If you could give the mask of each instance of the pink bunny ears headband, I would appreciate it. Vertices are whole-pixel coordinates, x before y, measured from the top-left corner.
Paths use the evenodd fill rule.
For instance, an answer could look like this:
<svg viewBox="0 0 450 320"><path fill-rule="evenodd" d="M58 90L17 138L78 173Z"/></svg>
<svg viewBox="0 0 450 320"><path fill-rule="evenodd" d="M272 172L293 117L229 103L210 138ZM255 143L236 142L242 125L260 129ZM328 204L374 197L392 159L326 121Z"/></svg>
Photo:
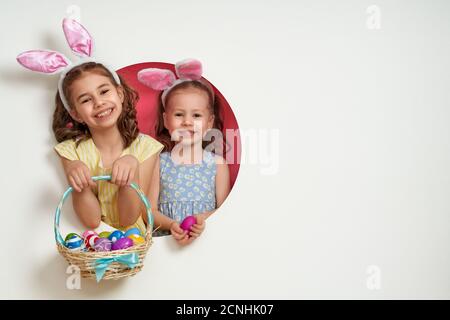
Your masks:
<svg viewBox="0 0 450 320"><path fill-rule="evenodd" d="M17 56L17 62L24 67L33 71L48 74L55 74L60 73L58 88L59 95L66 110L70 112L70 107L62 89L62 84L67 73L75 67L88 62L97 62L92 58L93 46L93 39L87 30L79 23L72 19L64 19L62 25L65 36L70 48L80 59L78 62L73 63L62 54L56 51L44 50L34 50L23 52ZM112 75L117 84L120 85L120 80L116 72L112 69L104 66Z"/></svg>
<svg viewBox="0 0 450 320"><path fill-rule="evenodd" d="M165 101L168 94L174 87L183 82L200 80L202 77L202 65L200 61L193 59L186 59L175 64L176 76L171 70L155 68L144 69L138 72L137 77L140 82L154 90L164 90L161 98L163 106L165 107ZM209 85L204 82L202 82L212 95L214 98L214 93ZM175 79L177 75L179 79Z"/></svg>

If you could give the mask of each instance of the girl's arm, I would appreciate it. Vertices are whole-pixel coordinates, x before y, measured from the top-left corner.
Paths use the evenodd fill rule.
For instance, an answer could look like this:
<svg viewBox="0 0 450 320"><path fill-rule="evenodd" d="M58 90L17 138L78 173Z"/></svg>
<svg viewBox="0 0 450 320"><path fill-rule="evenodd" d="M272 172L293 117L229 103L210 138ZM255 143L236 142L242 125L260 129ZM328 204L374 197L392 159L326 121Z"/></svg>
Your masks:
<svg viewBox="0 0 450 320"><path fill-rule="evenodd" d="M219 208L223 203L227 197L230 191L229 169L227 163L222 157L218 156L216 158L216 208Z"/></svg>
<svg viewBox="0 0 450 320"><path fill-rule="evenodd" d="M142 202L136 193L131 187L126 185L119 187L118 196L118 200L119 222L122 227L125 227L134 224L142 213ZM129 182L135 182L142 190L146 194L148 193L150 178L154 168L158 154L154 154L139 165L137 159L132 156L128 155L121 158L123 160L123 158L128 157L127 159L131 161L136 161L138 169L134 171Z"/></svg>
<svg viewBox="0 0 450 320"><path fill-rule="evenodd" d="M176 221L164 215L158 211L158 205L160 186L160 165L159 156L157 157L151 178L149 192L147 192L150 203L151 203L152 213L154 217L154 229L159 228L163 230L170 230L171 224ZM146 215L144 213L143 218L146 223L148 223Z"/></svg>
<svg viewBox="0 0 450 320"><path fill-rule="evenodd" d="M99 202L91 187L95 187L96 185L91 179L89 169L81 160L74 160L72 161L62 157L61 158L63 167L68 181L75 191L72 195L73 207L78 217L85 226L90 229L94 229L98 227L101 221L101 210Z"/></svg>

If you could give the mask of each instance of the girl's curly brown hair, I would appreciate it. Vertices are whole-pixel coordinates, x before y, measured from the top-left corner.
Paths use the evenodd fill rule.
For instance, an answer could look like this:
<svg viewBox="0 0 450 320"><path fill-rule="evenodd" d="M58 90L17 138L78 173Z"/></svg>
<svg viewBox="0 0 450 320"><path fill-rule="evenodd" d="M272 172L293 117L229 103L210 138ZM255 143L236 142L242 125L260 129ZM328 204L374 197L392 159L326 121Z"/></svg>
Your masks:
<svg viewBox="0 0 450 320"><path fill-rule="evenodd" d="M219 100L215 95L210 85L201 80L197 80L193 81L187 81L179 84L172 88L165 98L166 104L167 106L170 99L174 92L181 89L194 88L199 89L207 93L209 101L209 107L214 118L213 128L222 131L223 129L223 121L221 115L221 106ZM155 132L157 140L164 145L162 152L167 151L171 152L175 145L175 141L172 141L170 133L164 126L164 121L163 114L165 110L162 100L162 96L163 92L162 91L159 97L157 120L155 127ZM222 137L222 141L213 141L213 146L212 151L217 154L223 154L224 141ZM210 147L211 142L206 141L208 138L208 133L206 133L203 143L203 150L208 146Z"/></svg>
<svg viewBox="0 0 450 320"><path fill-rule="evenodd" d="M104 76L109 78L111 82L116 88L120 86L123 88L124 96L124 100L122 106L122 112L118 119L117 125L126 149L136 139L139 133L137 122L135 105L139 99L138 93L126 84L124 80L119 76L121 84L119 86L116 82L110 71L101 64L94 62L88 62L75 67L69 71L64 79L62 86L63 92L71 108L72 106L72 100L70 87L74 81L78 79L85 73L93 73ZM61 142L70 139L77 139L77 146L80 142L91 138L91 134L86 124L73 120L69 113L65 108L57 91L55 99L56 107L53 116L53 121L52 128L57 142Z"/></svg>

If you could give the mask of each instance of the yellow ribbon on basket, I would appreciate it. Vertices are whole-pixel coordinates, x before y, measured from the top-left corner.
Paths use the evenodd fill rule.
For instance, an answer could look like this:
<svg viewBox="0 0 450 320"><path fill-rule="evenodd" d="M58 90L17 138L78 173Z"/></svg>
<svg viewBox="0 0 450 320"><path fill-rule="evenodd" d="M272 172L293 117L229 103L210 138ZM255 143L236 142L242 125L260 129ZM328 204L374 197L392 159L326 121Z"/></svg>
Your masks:
<svg viewBox="0 0 450 320"><path fill-rule="evenodd" d="M118 262L126 265L130 268L134 268L139 261L139 258L137 253L130 253L130 254L118 256L111 258L107 258L97 259L95 262L95 267L96 279L98 283L103 277L109 265L114 262Z"/></svg>

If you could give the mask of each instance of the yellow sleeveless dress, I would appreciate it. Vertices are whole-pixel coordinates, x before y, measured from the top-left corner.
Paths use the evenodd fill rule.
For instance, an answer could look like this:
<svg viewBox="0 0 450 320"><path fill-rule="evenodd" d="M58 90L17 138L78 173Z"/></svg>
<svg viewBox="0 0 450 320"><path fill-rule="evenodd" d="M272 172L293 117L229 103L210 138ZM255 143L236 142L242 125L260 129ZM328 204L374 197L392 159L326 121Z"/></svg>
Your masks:
<svg viewBox="0 0 450 320"><path fill-rule="evenodd" d="M72 139L61 142L54 147L55 151L61 156L69 160L79 160L85 163L90 170L91 176L106 175L111 175L111 168L103 168L100 154L92 139L80 142L76 147L76 141ZM97 187L96 194L100 204L102 216L102 221L117 229L124 229L120 228L117 202L118 196L118 186L106 181L97 181ZM123 150L121 156L128 155L133 155L141 163L153 155L158 153L163 149L163 145L148 135L143 134L139 134L139 136L133 141L129 147ZM144 236L146 228L141 216L134 225L128 227L137 227Z"/></svg>

